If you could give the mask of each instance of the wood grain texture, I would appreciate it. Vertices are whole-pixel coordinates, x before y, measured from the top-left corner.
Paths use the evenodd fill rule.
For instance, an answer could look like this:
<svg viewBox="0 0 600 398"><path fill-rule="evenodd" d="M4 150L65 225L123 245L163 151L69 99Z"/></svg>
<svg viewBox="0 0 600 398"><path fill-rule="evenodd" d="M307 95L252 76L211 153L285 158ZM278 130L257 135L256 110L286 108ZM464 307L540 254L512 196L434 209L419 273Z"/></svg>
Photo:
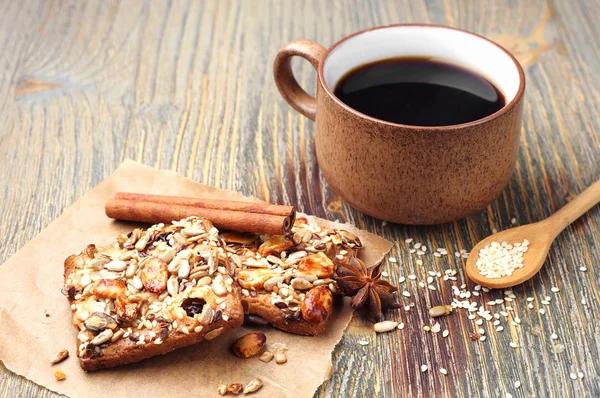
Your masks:
<svg viewBox="0 0 600 398"><path fill-rule="evenodd" d="M425 266L417 265L415 256L409 253L403 239L411 237L431 248L468 249L493 230L510 227L513 216L520 225L547 217L600 177L600 78L600 3L596 0L495 0L294 1L290 0L220 1L20 1L0 1L0 190L0 263L7 259L78 198L112 172L127 157L159 168L176 170L200 182L237 191L275 203L295 205L301 211L321 217L348 221L397 242L392 254L399 262L384 265L392 282L413 273L424 281L429 270L457 269L462 279L462 259L425 257ZM278 49L291 39L307 38L328 46L349 33L372 26L403 22L430 22L468 29L499 41L517 55L526 68L527 84L522 140L517 167L508 189L485 211L455 223L431 227L387 225L349 208L328 186L319 171L312 140L313 123L292 110L279 95L272 78L272 62ZM516 397L600 396L600 298L598 266L600 259L600 209L596 208L566 229L552 247L547 264L535 279L513 289L516 297L510 319L518 315L523 323L496 333L486 324L486 342L472 342L467 335L475 328L464 310L439 320L449 337L423 332L430 306L451 301L450 282L437 281L438 291L423 290L413 281L399 284L413 295L400 301L416 306L388 315L392 319L403 319L406 329L376 336L366 321L355 318L333 356L332 378L317 391L315 396L418 396L499 397L509 393ZM0 368L0 397L56 395ZM313 67L298 61L293 66L304 88L316 86ZM486 294L484 302L503 296L501 291ZM536 297L534 310L527 309L525 298ZM584 372L582 380L570 380L569 372ZM560 342L566 350L556 355L552 348ZM553 297L549 307L539 303L546 295ZM431 368L427 373L419 370L424 362ZM441 365L449 371L446 377L438 372ZM552 285L562 289L557 294L549 292ZM512 385L517 379L523 384L518 390ZM549 339L552 332L558 333L558 341ZM521 348L509 348L511 339ZM536 308L547 307L544 316Z"/></svg>

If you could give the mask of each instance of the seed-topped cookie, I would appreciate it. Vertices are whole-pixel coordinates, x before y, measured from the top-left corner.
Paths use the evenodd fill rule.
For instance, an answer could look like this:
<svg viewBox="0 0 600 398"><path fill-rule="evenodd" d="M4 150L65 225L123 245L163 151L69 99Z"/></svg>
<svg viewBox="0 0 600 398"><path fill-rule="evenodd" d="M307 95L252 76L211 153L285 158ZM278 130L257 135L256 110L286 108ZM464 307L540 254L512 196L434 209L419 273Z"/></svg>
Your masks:
<svg viewBox="0 0 600 398"><path fill-rule="evenodd" d="M226 232L220 235L227 244L226 251L235 267L235 276L241 290L243 303L246 313L260 316L277 328L293 333L307 335L314 335L322 332L332 311L336 285L333 277L336 270L335 262L343 260L363 247L358 237L348 231L322 227L308 223L306 219L299 217L289 235L257 235Z"/></svg>
<svg viewBox="0 0 600 398"><path fill-rule="evenodd" d="M78 355L82 368L88 371L134 362L219 336L223 331L241 326L243 322L243 312L237 286L231 275L233 270L218 231L209 221L194 216L168 225L158 224L146 229L136 229L127 235L119 235L114 243L101 247L91 244L81 252L65 259L65 292L68 296L73 314L72 322L79 330L77 335Z"/></svg>

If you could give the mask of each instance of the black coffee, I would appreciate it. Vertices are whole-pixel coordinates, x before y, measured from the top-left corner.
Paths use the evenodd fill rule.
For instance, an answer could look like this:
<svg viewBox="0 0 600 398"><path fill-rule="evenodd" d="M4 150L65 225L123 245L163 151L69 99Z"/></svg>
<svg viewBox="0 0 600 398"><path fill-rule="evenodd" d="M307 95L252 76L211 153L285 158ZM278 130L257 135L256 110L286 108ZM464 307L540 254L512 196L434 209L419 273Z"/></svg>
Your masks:
<svg viewBox="0 0 600 398"><path fill-rule="evenodd" d="M501 109L505 104L505 98L497 87L480 75L461 67L426 57L403 57L383 60L361 66L347 73L339 82L335 88L334 93L343 102L358 111L375 118L395 123L419 126L444 126L465 123L483 118Z"/></svg>

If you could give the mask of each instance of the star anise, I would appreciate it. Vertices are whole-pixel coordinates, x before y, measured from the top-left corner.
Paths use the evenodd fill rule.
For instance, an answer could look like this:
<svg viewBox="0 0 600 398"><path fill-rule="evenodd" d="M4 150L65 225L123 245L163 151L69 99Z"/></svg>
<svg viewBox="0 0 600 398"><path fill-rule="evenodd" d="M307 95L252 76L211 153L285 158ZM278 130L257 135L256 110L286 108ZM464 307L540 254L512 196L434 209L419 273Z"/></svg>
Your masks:
<svg viewBox="0 0 600 398"><path fill-rule="evenodd" d="M343 261L336 261L337 265L335 279L337 283L338 290L342 295L352 297L351 304L353 308L358 309L364 308L367 309L371 317L378 321L383 319L383 310L399 308L401 306L396 302L392 293L399 289L386 281L380 280L382 263L380 263L372 267L368 267L352 253Z"/></svg>

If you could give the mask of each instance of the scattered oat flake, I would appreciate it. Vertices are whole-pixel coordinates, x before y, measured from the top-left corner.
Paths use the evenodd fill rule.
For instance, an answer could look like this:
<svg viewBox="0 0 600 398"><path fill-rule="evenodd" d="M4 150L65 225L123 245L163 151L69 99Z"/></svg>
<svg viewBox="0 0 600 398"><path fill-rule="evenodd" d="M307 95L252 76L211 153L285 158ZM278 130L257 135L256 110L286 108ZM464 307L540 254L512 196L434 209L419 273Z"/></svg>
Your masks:
<svg viewBox="0 0 600 398"><path fill-rule="evenodd" d="M421 372L426 372L428 369L427 365L423 364L422 366L421 364Z"/></svg>

